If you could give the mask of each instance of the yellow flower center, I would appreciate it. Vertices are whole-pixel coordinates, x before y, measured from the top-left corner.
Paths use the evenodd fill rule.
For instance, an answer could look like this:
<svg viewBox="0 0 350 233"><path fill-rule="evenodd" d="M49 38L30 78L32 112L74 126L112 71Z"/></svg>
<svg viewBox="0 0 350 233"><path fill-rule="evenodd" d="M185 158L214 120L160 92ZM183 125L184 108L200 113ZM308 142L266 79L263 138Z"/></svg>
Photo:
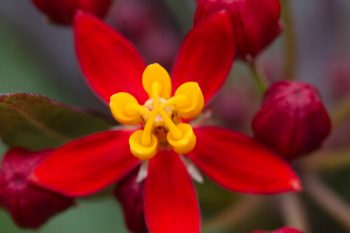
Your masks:
<svg viewBox="0 0 350 233"><path fill-rule="evenodd" d="M122 124L127 125L144 125L143 129L137 130L130 136L129 142L131 153L136 157L142 160L146 160L150 159L157 153L159 146L171 146L176 153L185 154L191 151L195 147L196 141L196 137L190 124L182 123L180 119L191 119L195 117L202 111L204 104L203 94L197 82L187 82L178 87L173 97L170 98L172 87L170 76L164 68L158 64L152 64L147 66L143 74L142 81L143 87L150 98L141 106L131 94L124 92L120 92L111 96L110 103L110 108L114 118Z"/></svg>

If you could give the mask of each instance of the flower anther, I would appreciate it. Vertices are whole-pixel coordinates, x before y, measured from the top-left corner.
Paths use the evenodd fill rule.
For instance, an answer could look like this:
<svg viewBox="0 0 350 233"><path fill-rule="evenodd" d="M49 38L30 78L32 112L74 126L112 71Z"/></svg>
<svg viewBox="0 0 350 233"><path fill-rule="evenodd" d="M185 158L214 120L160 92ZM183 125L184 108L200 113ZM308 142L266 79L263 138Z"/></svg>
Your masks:
<svg viewBox="0 0 350 233"><path fill-rule="evenodd" d="M130 94L125 92L120 92L111 96L110 103L110 109L115 119L122 124L127 125L142 125L143 129L136 130L129 138L130 151L133 155L141 160L149 160L155 156L159 147L170 147L179 154L185 154L193 150L196 144L196 138L192 126L187 123L183 123L181 119L188 120L193 118L200 114L204 106L204 98L201 90L197 82L187 82L179 86L171 98L172 85L170 76L166 70L159 64L151 64L146 67L142 77L142 84L144 89L150 98L142 105L138 103L137 99Z"/></svg>

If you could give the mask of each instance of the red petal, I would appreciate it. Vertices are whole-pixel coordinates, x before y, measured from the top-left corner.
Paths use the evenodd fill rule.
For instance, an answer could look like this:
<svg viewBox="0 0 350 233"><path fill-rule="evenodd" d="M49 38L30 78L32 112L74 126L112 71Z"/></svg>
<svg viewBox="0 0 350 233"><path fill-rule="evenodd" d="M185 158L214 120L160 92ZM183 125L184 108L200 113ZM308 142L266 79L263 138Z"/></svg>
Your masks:
<svg viewBox="0 0 350 233"><path fill-rule="evenodd" d="M185 167L178 155L171 151L162 151L157 154L155 158L150 161L148 177L146 181L145 194L145 212L146 220L150 232L155 233L176 233L183 232L200 233L200 211L194 187Z"/></svg>
<svg viewBox="0 0 350 233"><path fill-rule="evenodd" d="M301 187L299 179L291 168L283 160L261 144L254 140L241 134L215 127L204 127L196 129L197 143L195 150L191 152L189 156L196 164L200 168L210 177L221 185L231 190L246 193L259 193L263 194L284 192L285 191L300 191Z"/></svg>
<svg viewBox="0 0 350 233"><path fill-rule="evenodd" d="M145 66L144 62L135 48L125 39L115 31L93 16L81 12L76 15L74 27L76 50L79 62L86 78L92 89L105 101L109 104L110 96L118 92L128 92L135 96L138 100L142 102L146 99L146 95L143 89L141 79Z"/></svg>
<svg viewBox="0 0 350 233"><path fill-rule="evenodd" d="M222 11L209 17L198 25L188 34L183 43L175 63L172 75L174 90L183 83L190 81L198 82L207 101L215 94L225 81L229 73L234 60L236 48L230 18L226 11Z"/></svg>
<svg viewBox="0 0 350 233"><path fill-rule="evenodd" d="M90 194L98 191L121 178L139 164L139 161L131 155L128 143L130 133L126 131L106 131L101 133L97 133L71 142L58 149L54 152L36 168L31 178L36 184L54 191L70 196L81 196Z"/></svg>

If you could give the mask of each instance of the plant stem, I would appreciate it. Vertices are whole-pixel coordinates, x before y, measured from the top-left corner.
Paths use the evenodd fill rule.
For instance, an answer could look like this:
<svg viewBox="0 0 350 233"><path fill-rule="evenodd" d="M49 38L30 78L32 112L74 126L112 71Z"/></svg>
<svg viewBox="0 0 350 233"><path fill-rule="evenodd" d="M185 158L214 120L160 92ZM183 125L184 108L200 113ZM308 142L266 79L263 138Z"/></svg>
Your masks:
<svg viewBox="0 0 350 233"><path fill-rule="evenodd" d="M350 231L350 212L349 203L346 202L340 197L325 185L317 176L311 174L305 175L305 184L306 190L316 203L322 208L330 215L341 224Z"/></svg>
<svg viewBox="0 0 350 233"><path fill-rule="evenodd" d="M230 229L234 226L238 225L250 216L255 213L257 209L263 204L266 199L256 196L247 196L242 198L239 202L234 204L226 210L222 212L218 215L211 219L210 219L204 223L204 228L209 232L221 232Z"/></svg>
<svg viewBox="0 0 350 233"><path fill-rule="evenodd" d="M332 120L332 123L334 128L337 127L350 118L350 97L346 99L339 104L334 111L331 116Z"/></svg>
<svg viewBox="0 0 350 233"><path fill-rule="evenodd" d="M248 67L251 74L254 79L259 91L261 94L265 93L267 86L264 80L260 74L257 69L256 63L255 62L251 62L246 64L248 64Z"/></svg>
<svg viewBox="0 0 350 233"><path fill-rule="evenodd" d="M194 9L192 9L191 5L188 1L184 0L175 0L177 1L171 0L164 0L164 2L168 7L174 15L181 28L182 33L185 34L191 28L194 16Z"/></svg>
<svg viewBox="0 0 350 233"><path fill-rule="evenodd" d="M298 195L299 194L293 193L289 193L280 196L281 205L283 214L287 225L301 230L306 233L311 233L310 229L309 224L307 220L308 219L302 201Z"/></svg>
<svg viewBox="0 0 350 233"><path fill-rule="evenodd" d="M296 32L290 4L289 0L283 0L281 1L283 13L282 11L282 17L284 24L284 50L285 54L284 69L284 78L288 80L292 80L295 79L296 75L297 65L297 49Z"/></svg>
<svg viewBox="0 0 350 233"><path fill-rule="evenodd" d="M339 169L348 168L350 167L350 148L345 148L347 149L341 149L329 151L325 151L316 153L309 157L304 158L301 162L302 162L302 166L305 170L318 171L326 171Z"/></svg>

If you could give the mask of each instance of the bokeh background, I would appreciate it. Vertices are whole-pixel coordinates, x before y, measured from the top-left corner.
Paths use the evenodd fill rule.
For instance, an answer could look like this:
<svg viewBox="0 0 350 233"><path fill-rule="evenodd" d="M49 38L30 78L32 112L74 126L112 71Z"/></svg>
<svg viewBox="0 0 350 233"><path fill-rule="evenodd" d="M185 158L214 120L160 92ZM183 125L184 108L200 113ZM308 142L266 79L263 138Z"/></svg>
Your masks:
<svg viewBox="0 0 350 233"><path fill-rule="evenodd" d="M34 8L30 1L16 0L1 0L0 5L0 93L24 92L38 93L66 103L104 112L109 111L90 91L82 78L74 52L71 28L54 25L48 22L43 15ZM350 0L294 0L289 1L295 26L295 38L297 42L297 79L310 82L319 88L329 110L332 111L342 99L350 96L350 71ZM117 0L107 19L109 23L120 30L138 45L140 49L150 62L159 61L165 66L170 67L172 59L183 36L191 26L195 4L190 0ZM284 197L251 197L242 204L242 216L225 212L232 205L239 205L241 199L246 197L224 191L209 182L204 185L197 185L205 219L215 218L208 221L208 225L220 224L220 221L232 222L231 226L226 226L219 230L214 227L205 228L205 232L247 232L254 229L263 228L267 229L284 225L278 200ZM108 196L81 200L78 206L54 218L47 224L37 231L28 231L19 229L14 225L6 212L0 209L0 233L22 233L26 232L49 233L120 233L127 232L124 226L120 206L113 198ZM250 133L249 120L258 107L259 97L243 63L237 62L231 77L223 91L213 103L214 117L218 123ZM283 56L283 34L258 60L261 71L271 80L280 79ZM318 207L306 195L307 213L313 230L318 233L342 233L349 232ZM350 167L321 174L338 194L350 203ZM337 136L343 139L337 146L345 147L350 141L349 134L344 133ZM259 208L249 209L256 202L264 202ZM325 144L331 146L336 144L336 140L331 140ZM6 151L5 146L0 145L1 155ZM147 28L146 32L140 32L141 28ZM254 213L246 215L249 211Z"/></svg>

